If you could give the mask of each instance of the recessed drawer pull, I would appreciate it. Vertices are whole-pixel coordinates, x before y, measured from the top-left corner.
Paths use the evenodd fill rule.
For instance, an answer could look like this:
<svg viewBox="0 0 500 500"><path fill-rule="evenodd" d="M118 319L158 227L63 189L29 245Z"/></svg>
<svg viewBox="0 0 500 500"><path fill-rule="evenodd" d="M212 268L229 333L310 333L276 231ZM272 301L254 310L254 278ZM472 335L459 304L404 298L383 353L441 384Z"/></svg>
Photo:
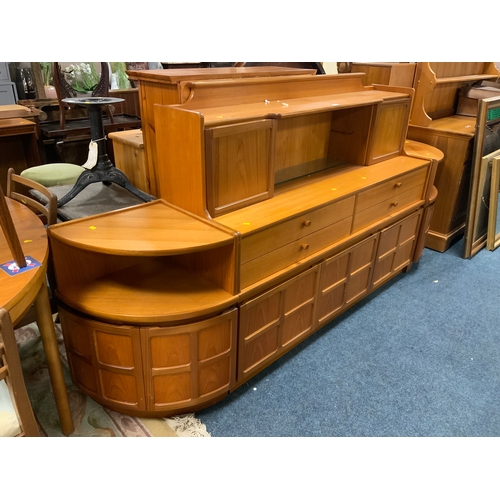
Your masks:
<svg viewBox="0 0 500 500"><path fill-rule="evenodd" d="M393 207L397 207L398 206L398 202L396 200L395 202L391 202L391 206Z"/></svg>
<svg viewBox="0 0 500 500"><path fill-rule="evenodd" d="M307 250L309 248L309 244L302 244L301 243L300 250Z"/></svg>
<svg viewBox="0 0 500 500"><path fill-rule="evenodd" d="M306 220L303 222L303 226L306 227L310 227L311 225L311 220Z"/></svg>
<svg viewBox="0 0 500 500"><path fill-rule="evenodd" d="M395 188L399 188L403 185L402 184L401 182L397 182L395 185Z"/></svg>

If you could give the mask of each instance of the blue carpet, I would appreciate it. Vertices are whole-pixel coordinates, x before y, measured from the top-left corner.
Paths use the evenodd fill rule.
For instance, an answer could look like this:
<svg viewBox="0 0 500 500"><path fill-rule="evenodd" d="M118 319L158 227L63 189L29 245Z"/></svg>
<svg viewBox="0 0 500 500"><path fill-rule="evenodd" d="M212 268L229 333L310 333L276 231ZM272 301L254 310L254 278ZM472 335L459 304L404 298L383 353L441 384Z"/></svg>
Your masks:
<svg viewBox="0 0 500 500"><path fill-rule="evenodd" d="M393 437L432 436L500 436L500 318L499 301L500 250L493 252L483 250L470 260L462 259L463 241L459 241L444 254L426 249L419 263L413 265L409 272L398 276L315 334L219 403L196 414L213 437L280 436L294 437L367 436Z"/></svg>

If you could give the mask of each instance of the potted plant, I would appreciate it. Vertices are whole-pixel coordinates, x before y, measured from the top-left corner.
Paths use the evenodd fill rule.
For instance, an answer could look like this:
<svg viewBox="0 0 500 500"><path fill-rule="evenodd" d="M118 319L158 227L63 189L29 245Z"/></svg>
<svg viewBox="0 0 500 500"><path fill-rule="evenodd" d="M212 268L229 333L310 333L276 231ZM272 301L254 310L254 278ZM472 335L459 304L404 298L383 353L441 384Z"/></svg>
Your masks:
<svg viewBox="0 0 500 500"><path fill-rule="evenodd" d="M57 99L57 96L55 88L52 84L52 79L51 62L40 62L42 72L42 76L44 85L45 97L48 99Z"/></svg>

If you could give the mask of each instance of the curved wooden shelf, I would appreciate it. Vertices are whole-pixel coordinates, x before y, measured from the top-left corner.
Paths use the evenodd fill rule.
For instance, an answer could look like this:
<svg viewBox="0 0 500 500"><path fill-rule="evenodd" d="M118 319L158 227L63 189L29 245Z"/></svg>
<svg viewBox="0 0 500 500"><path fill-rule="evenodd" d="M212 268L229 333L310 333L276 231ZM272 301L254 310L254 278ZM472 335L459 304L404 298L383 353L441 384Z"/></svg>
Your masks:
<svg viewBox="0 0 500 500"><path fill-rule="evenodd" d="M103 254L139 256L160 256L193 253L230 244L235 234L215 226L211 221L197 217L169 204L163 200L157 200L147 204L67 222L64 226L56 225L51 227L51 235L56 239L73 247Z"/></svg>
<svg viewBox="0 0 500 500"><path fill-rule="evenodd" d="M185 270L170 261L163 259L149 259L127 269L127 273L122 270L98 278L90 282L67 287L63 292L58 292L58 298L71 307L81 312L106 321L136 325L170 324L180 321L188 321L219 312L237 302L238 297L222 290L200 276Z"/></svg>

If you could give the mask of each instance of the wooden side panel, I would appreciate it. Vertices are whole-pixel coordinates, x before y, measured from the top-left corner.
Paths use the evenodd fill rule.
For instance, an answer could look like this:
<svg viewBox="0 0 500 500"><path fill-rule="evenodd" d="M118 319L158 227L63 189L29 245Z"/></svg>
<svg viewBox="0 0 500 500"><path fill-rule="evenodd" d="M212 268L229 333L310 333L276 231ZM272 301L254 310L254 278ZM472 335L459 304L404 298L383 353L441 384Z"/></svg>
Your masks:
<svg viewBox="0 0 500 500"><path fill-rule="evenodd" d="M407 131L410 108L410 99L389 102L379 105L377 110L375 123L370 146L370 151L368 157L368 164L372 164L400 155L402 150Z"/></svg>
<svg viewBox="0 0 500 500"><path fill-rule="evenodd" d="M204 137L203 131L204 125L203 115L195 112L180 110L173 107L155 105L155 122L157 138L157 170L158 196L177 206L192 212L202 217L206 216Z"/></svg>
<svg viewBox="0 0 500 500"><path fill-rule="evenodd" d="M78 317L64 308L59 308L63 334L67 351L69 364L73 381L78 387L106 406L117 411L142 411L146 409L139 333L139 329L134 327L110 325Z"/></svg>
<svg viewBox="0 0 500 500"><path fill-rule="evenodd" d="M417 236L419 232L422 215L422 209L401 221L381 231L375 266L373 274L373 284L374 288L378 287L412 264Z"/></svg>
<svg viewBox="0 0 500 500"><path fill-rule="evenodd" d="M238 385L247 380L301 341L315 330L314 313L318 274L318 267L313 267L295 278L241 305L238 350Z"/></svg>
<svg viewBox="0 0 500 500"><path fill-rule="evenodd" d="M145 328L141 330L146 392L148 396L147 407L148 411L160 412L204 404L229 392L235 383L236 369L236 333L238 312L235 308L219 316L191 324L173 327Z"/></svg>
<svg viewBox="0 0 500 500"><path fill-rule="evenodd" d="M179 103L179 95L177 85L162 84L151 82L141 82L139 86L139 95L140 99L142 131L144 138L144 145L147 173L148 191L155 196L159 196L157 182L157 158L156 131L154 115L154 104L161 104L166 105Z"/></svg>
<svg viewBox="0 0 500 500"><path fill-rule="evenodd" d="M335 162L346 162L361 165L365 165L367 155L368 139L374 117L374 106L362 106L362 107L338 110L332 113L331 131L328 157Z"/></svg>
<svg viewBox="0 0 500 500"><path fill-rule="evenodd" d="M321 263L317 310L316 314L319 328L348 308L352 304L368 294L371 288L371 283L373 268L378 240L378 233L343 252Z"/></svg>

